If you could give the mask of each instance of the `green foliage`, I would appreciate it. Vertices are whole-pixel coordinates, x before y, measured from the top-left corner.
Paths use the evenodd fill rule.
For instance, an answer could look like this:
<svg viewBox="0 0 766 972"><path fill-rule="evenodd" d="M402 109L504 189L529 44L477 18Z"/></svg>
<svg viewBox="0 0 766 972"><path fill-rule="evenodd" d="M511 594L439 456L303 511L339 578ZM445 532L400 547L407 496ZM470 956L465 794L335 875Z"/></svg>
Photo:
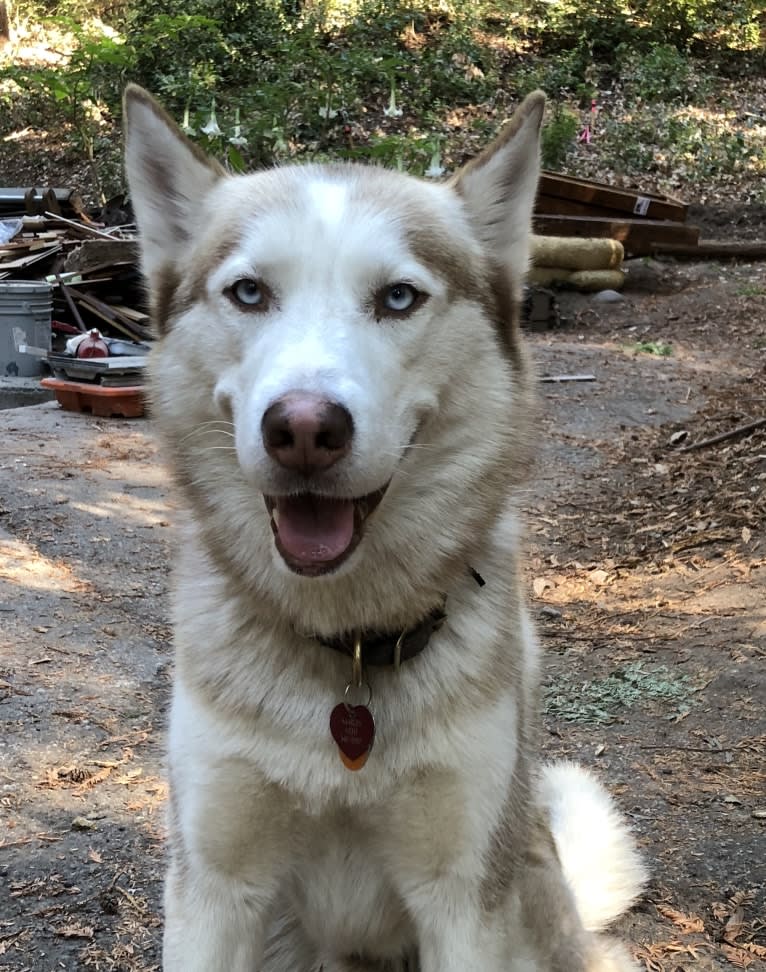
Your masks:
<svg viewBox="0 0 766 972"><path fill-rule="evenodd" d="M37 67L11 66L0 75L12 81L28 95L49 99L62 109L81 147L91 159L94 145L104 113L119 102L122 88L133 64L132 51L118 38L66 18L59 18L54 22L58 29L70 36L73 42L73 51L66 66Z"/></svg>
<svg viewBox="0 0 766 972"><path fill-rule="evenodd" d="M246 0L122 0L115 6L82 0L21 0L13 6L16 17L57 17L48 21L58 33L50 46L65 53L58 65L31 68L0 57L0 131L26 126L55 127L64 119L72 147L93 159L96 183L109 166L116 170L119 146L113 128L119 119L121 91L126 80L137 81L156 93L194 139L236 171L300 157L361 159L431 175L464 161L492 136L524 92L540 86L552 97L542 141L543 164L601 178L608 171L672 180L672 188L742 172L766 174L766 130L758 113L738 111L736 122L722 110L694 111L704 98L712 98L720 63L732 72L743 49L751 59L764 56L756 49L763 0L736 0L728 4L704 0L594 0L586 6L574 0L535 0L530 4L492 0ZM577 145L577 132L590 118L591 98L600 105L591 145ZM214 100L218 127L210 125ZM693 53L706 53L704 67Z"/></svg>
<svg viewBox="0 0 766 972"><path fill-rule="evenodd" d="M587 45L561 53L551 53L542 58L531 60L520 68L519 75L523 80L525 87L530 89L538 87L547 92L551 98L574 97L583 107L596 94L602 70L593 62L592 53Z"/></svg>
<svg viewBox="0 0 766 972"><path fill-rule="evenodd" d="M567 155L574 144L576 136L581 126L580 117L563 103L555 103L549 120L542 132L541 145L541 152L543 167L550 169L559 169L564 165Z"/></svg>
<svg viewBox="0 0 766 972"><path fill-rule="evenodd" d="M723 51L749 48L753 50L758 43L758 23L763 14L763 3L758 0L735 0L723 3L718 0L641 0L636 1L636 16L651 27L649 34L655 42L674 43L680 49L695 49L699 51Z"/></svg>
<svg viewBox="0 0 766 972"><path fill-rule="evenodd" d="M659 341L639 341L626 347L634 353L643 353L661 357L665 357L672 356L673 352L672 345Z"/></svg>
<svg viewBox="0 0 766 972"><path fill-rule="evenodd" d="M539 31L539 38L543 51L547 53L570 51L585 53L593 60L609 61L616 48L623 42L637 43L643 30L633 20L627 4L614 2L610 0L593 0L585 5L574 0L555 0L551 3L545 3Z"/></svg>
<svg viewBox="0 0 766 972"><path fill-rule="evenodd" d="M142 24L131 24L128 31L133 52L134 77L149 83L152 88L171 108L178 107L188 99L204 93L213 93L221 82L221 66L225 64L229 49L216 20L203 15L184 13L180 14L158 13Z"/></svg>
<svg viewBox="0 0 766 972"><path fill-rule="evenodd" d="M639 98L648 101L688 101L704 93L708 83L708 78L700 76L690 59L671 44L658 44L643 52L632 49L623 43L616 49L616 59L620 69L620 81L626 97L631 100Z"/></svg>
<svg viewBox="0 0 766 972"><path fill-rule="evenodd" d="M748 49L754 50L759 43L759 21L763 14L763 0L735 0L726 4L716 0L594 0L587 4L572 0L538 0L532 7L534 25L531 32L546 53L586 49L595 60L608 64L619 45L625 45L644 54L658 44L674 46L678 51L724 51Z"/></svg>
<svg viewBox="0 0 766 972"><path fill-rule="evenodd" d="M691 695L697 690L689 676L675 674L665 666L657 666L651 670L646 670L641 662L634 662L602 678L584 682L574 687L565 676L561 681L564 685L563 690L560 684L552 686L545 692L545 704L548 715L571 722L595 725L611 724L619 720L621 710L638 705L646 707L647 703L656 702L663 704L671 710L666 717L670 720L676 720L689 712L691 705Z"/></svg>
<svg viewBox="0 0 766 972"><path fill-rule="evenodd" d="M255 5L240 0L189 0L181 6L176 0L147 0L129 7L123 26L134 50L136 80L162 95L170 107L178 109L190 98L213 93L216 89L247 84L256 79L270 80L274 72L276 59L291 54L283 45L286 26L280 4L273 0L263 0Z"/></svg>
<svg viewBox="0 0 766 972"><path fill-rule="evenodd" d="M293 154L293 140L308 146L315 157L328 153L353 158L361 157L424 171L433 155L433 147L395 132L374 133L363 141L348 139L345 122L389 103L392 90L397 103L391 118L416 116L421 121L444 109L486 98L498 85L496 58L491 48L475 39L479 6L462 0L447 4L364 0L343 14L330 2L307 5L267 2L254 5L232 0L213 5L209 0L189 0L182 15L170 13L177 8L177 0L150 0L130 13L125 24L134 55L134 79L160 95L167 106L178 114L190 107L194 131L199 131L211 98L215 95L221 117L229 126L236 110L240 113L243 136L248 140L241 153L246 164L263 164ZM211 146L226 153L224 144Z"/></svg>
<svg viewBox="0 0 766 972"><path fill-rule="evenodd" d="M491 53L475 41L472 30L475 20L470 4L462 3L463 12L444 22L433 19L429 4L398 3L364 0L355 15L339 22L328 15L331 4L310 5L302 16L286 15L287 4L267 1L252 5L238 0L190 0L179 14L177 0L150 0L127 15L126 31L135 49L136 80L164 96L171 106L180 109L187 99L203 94L245 88L274 95L278 89L291 87L312 105L323 101L352 104L369 92L380 95L394 78L404 93L417 92L418 101L453 101L476 96L477 91L493 82Z"/></svg>
<svg viewBox="0 0 766 972"><path fill-rule="evenodd" d="M687 196L691 187L720 179L732 180L747 175L753 179L762 178L766 171L766 126L760 117L738 116L716 104L712 110L702 110L692 105L633 99L629 113L616 117L608 111L600 113L598 121L598 160L603 168L614 171L637 173L645 180L672 179Z"/></svg>

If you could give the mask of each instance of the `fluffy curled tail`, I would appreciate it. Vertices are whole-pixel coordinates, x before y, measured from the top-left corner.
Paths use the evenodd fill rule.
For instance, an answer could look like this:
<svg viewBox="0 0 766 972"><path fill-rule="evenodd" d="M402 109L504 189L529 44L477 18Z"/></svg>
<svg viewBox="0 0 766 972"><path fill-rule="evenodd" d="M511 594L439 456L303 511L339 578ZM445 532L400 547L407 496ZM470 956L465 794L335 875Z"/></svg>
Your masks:
<svg viewBox="0 0 766 972"><path fill-rule="evenodd" d="M642 892L647 880L647 871L626 823L609 794L590 772L573 763L556 763L544 767L540 783L543 804L549 809L552 831L565 876L572 889L580 916L585 928L591 931L600 931L633 905Z"/></svg>

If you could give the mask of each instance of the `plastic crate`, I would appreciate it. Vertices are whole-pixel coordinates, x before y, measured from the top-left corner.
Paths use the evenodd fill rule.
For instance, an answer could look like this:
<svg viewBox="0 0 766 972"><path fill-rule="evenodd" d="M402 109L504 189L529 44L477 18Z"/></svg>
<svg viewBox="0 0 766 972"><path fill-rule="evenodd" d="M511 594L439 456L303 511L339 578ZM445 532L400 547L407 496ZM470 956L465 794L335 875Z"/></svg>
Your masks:
<svg viewBox="0 0 766 972"><path fill-rule="evenodd" d="M107 387L55 378L43 378L41 385L55 392L58 403L64 410L87 413L101 417L121 416L128 418L142 417L145 411L144 386Z"/></svg>

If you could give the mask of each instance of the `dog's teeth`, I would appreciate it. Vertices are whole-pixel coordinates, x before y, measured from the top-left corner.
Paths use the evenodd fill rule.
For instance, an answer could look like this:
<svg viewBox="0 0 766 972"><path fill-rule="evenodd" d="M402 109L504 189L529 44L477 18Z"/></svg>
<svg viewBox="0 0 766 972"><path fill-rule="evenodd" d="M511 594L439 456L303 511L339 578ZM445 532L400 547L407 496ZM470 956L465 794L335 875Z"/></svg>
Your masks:
<svg viewBox="0 0 766 972"><path fill-rule="evenodd" d="M275 506L271 511L271 519L274 524L278 529L279 525L279 511L275 504Z"/></svg>

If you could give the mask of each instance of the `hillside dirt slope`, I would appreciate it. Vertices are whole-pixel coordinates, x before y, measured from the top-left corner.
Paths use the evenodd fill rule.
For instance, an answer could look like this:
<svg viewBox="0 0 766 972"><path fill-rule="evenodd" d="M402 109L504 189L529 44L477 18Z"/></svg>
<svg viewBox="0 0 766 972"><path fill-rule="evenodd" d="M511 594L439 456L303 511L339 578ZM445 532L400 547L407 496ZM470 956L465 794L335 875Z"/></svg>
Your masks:
<svg viewBox="0 0 766 972"><path fill-rule="evenodd" d="M761 266L635 264L630 289L620 304L600 304L586 297L561 298L565 327L530 337L542 375L591 373L594 382L542 384L539 462L524 502L528 526L528 586L546 654L543 746L548 756L578 759L596 770L629 815L653 871L648 894L620 928L647 971L766 968L766 763L766 500L766 426L690 452L681 449L766 416L766 270ZM141 972L158 969L165 796L163 748L171 660L167 597L174 511L167 478L146 421L106 421L42 406L0 412L0 883L0 968L20 972L89 969Z"/></svg>

